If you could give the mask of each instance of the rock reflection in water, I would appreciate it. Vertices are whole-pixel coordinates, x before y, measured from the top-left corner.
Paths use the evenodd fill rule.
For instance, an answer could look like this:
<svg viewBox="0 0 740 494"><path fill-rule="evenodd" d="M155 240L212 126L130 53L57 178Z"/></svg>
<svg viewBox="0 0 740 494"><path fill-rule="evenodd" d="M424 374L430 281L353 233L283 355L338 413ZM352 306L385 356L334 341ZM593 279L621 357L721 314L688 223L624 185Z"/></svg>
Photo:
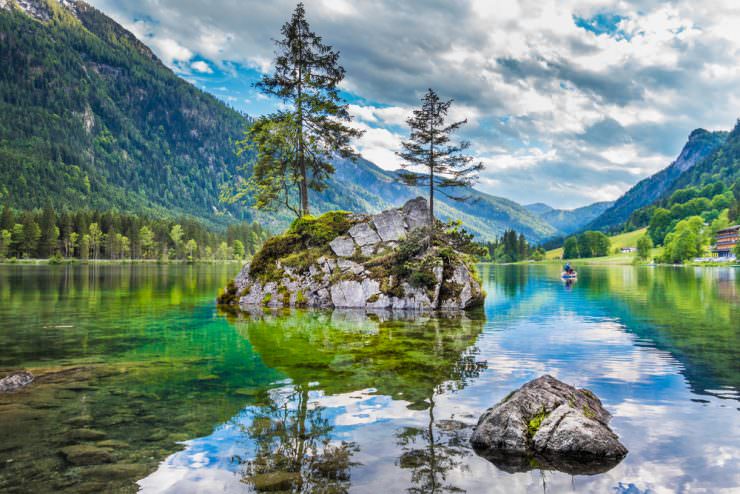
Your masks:
<svg viewBox="0 0 740 494"><path fill-rule="evenodd" d="M252 458L237 460L244 464L244 480L258 491L281 490L296 492L344 492L349 488L353 454L359 450L355 443L332 440L332 424L323 415L323 408L310 401L309 387L330 396L370 389L377 395L384 395L406 402L409 410L428 410L427 427L402 427L394 434L401 451L396 465L411 471L411 485L407 490L414 493L457 492L461 490L445 481L447 472L454 468L464 468L462 459L472 453L467 444L470 426L454 420L435 420L435 395L461 390L486 368L486 363L477 360L477 350L473 345L483 326L483 315L458 313L432 314L405 312L339 310L324 312L294 310L278 312L259 311L232 317L267 364L284 372L292 381L289 394L274 392L271 405L252 411L252 423L244 430L256 444Z"/></svg>

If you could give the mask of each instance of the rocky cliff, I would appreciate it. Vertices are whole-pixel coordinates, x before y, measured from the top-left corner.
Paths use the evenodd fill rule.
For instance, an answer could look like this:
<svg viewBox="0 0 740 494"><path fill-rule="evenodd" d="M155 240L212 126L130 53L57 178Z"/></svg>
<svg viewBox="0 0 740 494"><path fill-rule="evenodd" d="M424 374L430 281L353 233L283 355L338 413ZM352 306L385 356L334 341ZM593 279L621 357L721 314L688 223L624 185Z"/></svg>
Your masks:
<svg viewBox="0 0 740 494"><path fill-rule="evenodd" d="M401 208L387 210L375 215L329 212L317 218L305 217L295 221L288 231L267 241L261 250L219 297L219 303L239 306L245 309L260 307L280 308L285 307L349 308L407 310L463 310L482 304L483 292L469 257L462 247L470 241L458 232L445 232L435 236L434 245L429 249L425 226L428 215L426 199L418 198L408 202Z"/></svg>

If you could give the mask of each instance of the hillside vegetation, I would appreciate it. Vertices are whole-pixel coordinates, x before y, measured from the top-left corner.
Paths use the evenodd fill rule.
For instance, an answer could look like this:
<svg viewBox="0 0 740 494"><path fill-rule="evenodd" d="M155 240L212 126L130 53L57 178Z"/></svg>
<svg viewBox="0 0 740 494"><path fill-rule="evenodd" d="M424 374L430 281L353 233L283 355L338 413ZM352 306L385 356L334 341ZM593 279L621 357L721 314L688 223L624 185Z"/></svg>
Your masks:
<svg viewBox="0 0 740 494"><path fill-rule="evenodd" d="M632 247L637 247L638 239L647 233L647 227L629 232L615 235L609 237L611 251L609 255L605 256L586 259L579 259L576 261L587 264L631 264L635 258L635 253L624 253L618 252L621 248ZM545 260L558 260L562 259L563 253L563 247L547 251L545 255ZM653 257L661 256L662 248L654 248L651 255Z"/></svg>
<svg viewBox="0 0 740 494"><path fill-rule="evenodd" d="M70 10L54 2L32 1L42 21L14 7L0 10L0 144L0 201L22 209L35 208L50 199L56 207L135 210L169 215L187 213L217 221L223 207L218 201L219 186L237 165L231 140L237 137L246 119L173 74L135 37L95 9L79 1ZM240 218L250 218L248 212L234 207L228 213Z"/></svg>
<svg viewBox="0 0 740 494"><path fill-rule="evenodd" d="M668 194L680 186L679 178L713 153L727 138L727 132L710 132L703 129L696 129L690 134L687 142L675 161L666 168L636 184L600 215L584 227L584 229L603 230L619 230L634 211L651 204Z"/></svg>

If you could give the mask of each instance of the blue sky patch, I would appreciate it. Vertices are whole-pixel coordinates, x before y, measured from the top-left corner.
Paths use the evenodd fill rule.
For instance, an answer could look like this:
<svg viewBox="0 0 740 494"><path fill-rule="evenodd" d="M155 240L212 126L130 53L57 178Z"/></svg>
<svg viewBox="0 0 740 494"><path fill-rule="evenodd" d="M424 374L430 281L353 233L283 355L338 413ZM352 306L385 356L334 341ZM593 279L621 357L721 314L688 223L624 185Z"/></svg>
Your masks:
<svg viewBox="0 0 740 494"><path fill-rule="evenodd" d="M573 15L573 19L576 26L598 35L605 35L620 38L629 39L629 37L624 31L619 28L619 23L626 18L617 14L604 13L600 13L589 18Z"/></svg>

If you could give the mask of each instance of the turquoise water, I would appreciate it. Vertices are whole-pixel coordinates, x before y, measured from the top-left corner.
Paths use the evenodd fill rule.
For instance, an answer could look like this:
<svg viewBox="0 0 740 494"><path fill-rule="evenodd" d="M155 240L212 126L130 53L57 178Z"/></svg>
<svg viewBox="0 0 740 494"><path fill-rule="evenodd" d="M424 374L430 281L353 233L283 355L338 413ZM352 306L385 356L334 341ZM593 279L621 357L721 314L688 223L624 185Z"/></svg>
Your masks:
<svg viewBox="0 0 740 494"><path fill-rule="evenodd" d="M740 272L729 268L580 267L577 283L564 285L557 266L480 266L488 296L484 310L461 317L432 318L336 311L302 311L240 315L218 312L213 296L239 266L138 266L0 266L0 374L26 367L39 377L29 389L0 397L0 491L5 492L409 492L734 492L740 485L740 338ZM607 473L584 477L536 469L510 474L474 454L466 442L479 414L524 382L545 373L596 392L614 417L611 424L631 453ZM87 448L91 464L74 464L69 447Z"/></svg>

